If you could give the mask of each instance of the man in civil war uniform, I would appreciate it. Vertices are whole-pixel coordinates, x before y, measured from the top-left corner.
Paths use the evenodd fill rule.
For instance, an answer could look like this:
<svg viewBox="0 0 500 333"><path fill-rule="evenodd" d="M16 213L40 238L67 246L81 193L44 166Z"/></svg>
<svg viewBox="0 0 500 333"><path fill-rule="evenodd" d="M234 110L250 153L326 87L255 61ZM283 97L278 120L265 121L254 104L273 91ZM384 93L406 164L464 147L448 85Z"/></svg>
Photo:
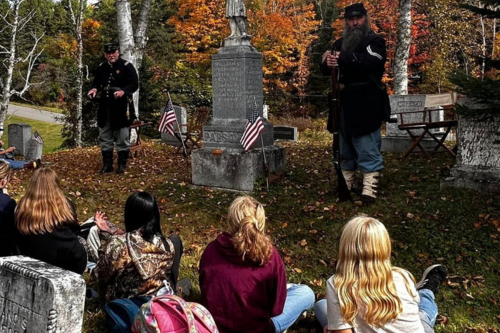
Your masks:
<svg viewBox="0 0 500 333"><path fill-rule="evenodd" d="M380 151L381 143L381 126L384 113L384 96L381 89L381 80L385 69L386 55L386 44L384 39L371 30L367 12L362 3L356 3L345 8L345 26L343 37L335 41L332 49L325 52L322 59L322 70L325 75L330 74L332 69L338 66L340 74L339 78L340 100L340 144L341 168L349 189L353 187L356 169L359 169L363 175L363 181L362 200L367 203L373 203L377 196L377 188L380 172L384 167Z"/></svg>
<svg viewBox="0 0 500 333"><path fill-rule="evenodd" d="M104 56L106 61L100 64L95 73L95 77L93 81L92 88L88 93L89 98L93 98L100 92L100 97L97 121L99 129L99 139L103 162L103 167L100 173L108 173L113 171L113 150L115 140L118 157L117 174L123 174L129 157L130 147L130 126L136 118L132 95L138 88L138 76L136 70L132 64L124 59L120 58L119 47L118 43L111 43L104 46Z"/></svg>

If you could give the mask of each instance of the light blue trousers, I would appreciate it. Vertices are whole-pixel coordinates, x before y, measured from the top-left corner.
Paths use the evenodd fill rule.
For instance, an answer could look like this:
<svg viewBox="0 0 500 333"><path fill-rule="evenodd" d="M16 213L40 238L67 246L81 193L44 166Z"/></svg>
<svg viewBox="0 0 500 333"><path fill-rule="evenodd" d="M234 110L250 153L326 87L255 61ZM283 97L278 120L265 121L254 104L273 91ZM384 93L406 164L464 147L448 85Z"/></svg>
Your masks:
<svg viewBox="0 0 500 333"><path fill-rule="evenodd" d="M434 295L432 291L427 289L422 289L418 291L420 299L419 306L419 313L420 319L424 328L425 333L435 333L433 328L438 314L438 309L435 300ZM314 304L314 309L316 317L322 327L326 327L328 323L327 316L327 303L326 299L322 299Z"/></svg>

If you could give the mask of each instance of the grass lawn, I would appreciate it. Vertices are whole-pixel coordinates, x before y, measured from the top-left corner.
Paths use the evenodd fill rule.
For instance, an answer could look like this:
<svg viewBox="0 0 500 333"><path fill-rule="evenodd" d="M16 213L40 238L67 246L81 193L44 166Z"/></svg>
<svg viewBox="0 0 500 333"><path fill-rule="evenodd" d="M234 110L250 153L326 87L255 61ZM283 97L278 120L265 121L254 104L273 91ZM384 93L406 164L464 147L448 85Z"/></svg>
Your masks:
<svg viewBox="0 0 500 333"><path fill-rule="evenodd" d="M8 145L8 124L18 124L22 123L30 125L32 133L34 133L36 129L44 141L43 150L43 154L45 154L56 151L60 146L62 142L61 134L61 130L62 126L58 124L54 124L15 116L11 116L9 115L6 120L4 126L5 132L4 136L6 145Z"/></svg>
<svg viewBox="0 0 500 333"><path fill-rule="evenodd" d="M375 205L364 207L352 202L337 203L336 178L332 165L331 142L320 139L328 136L323 133L309 133L308 139L303 139L297 143L286 143L287 171L279 181L271 184L268 193L262 180L252 195L264 204L268 218L267 229L284 260L289 282L309 284L320 299L325 296L325 280L333 274L337 256L341 228L352 217L362 214L373 216L384 222L392 238L394 264L412 271L417 281L428 264L441 263L449 267L449 278L436 298L441 315L435 331L439 333L498 332L500 313L500 196L461 189L440 190L440 179L448 175L456 160L442 154L433 156L430 162L417 154L401 162L396 154L384 154L386 168L380 182L380 197ZM99 175L100 163L99 149L95 147L47 154L45 158L59 174L63 188L77 205L80 222L84 221L98 209L103 210L112 222L122 221L125 200L134 191L149 191L156 196L162 216L162 226L165 233L179 233L183 239L185 251L181 265L181 277L189 277L194 283L195 290L190 299L199 300L197 265L204 248L223 228L223 218L236 193L190 187L190 160L174 154L174 148L150 140L146 148L146 157L132 160L126 175ZM104 299L100 297L86 302L83 332L105 332ZM10 189L11 194L17 201L21 197L31 172L27 170L16 171ZM290 332L315 332L315 322L312 314ZM105 291L87 276L90 285L103 295Z"/></svg>

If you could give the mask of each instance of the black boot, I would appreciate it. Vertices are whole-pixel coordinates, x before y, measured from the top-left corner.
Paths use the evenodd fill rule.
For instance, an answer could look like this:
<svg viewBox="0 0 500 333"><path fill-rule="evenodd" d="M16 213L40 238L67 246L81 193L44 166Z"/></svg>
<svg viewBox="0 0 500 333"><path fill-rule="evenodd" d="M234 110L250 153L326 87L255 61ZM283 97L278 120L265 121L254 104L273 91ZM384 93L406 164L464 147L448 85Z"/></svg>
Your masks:
<svg viewBox="0 0 500 333"><path fill-rule="evenodd" d="M129 159L129 150L125 150L127 151L119 151L118 154L118 167L116 173L119 174L123 174L126 168L128 157Z"/></svg>
<svg viewBox="0 0 500 333"><path fill-rule="evenodd" d="M102 153L103 167L100 172L101 174L105 173L109 173L113 171L113 151L101 151Z"/></svg>

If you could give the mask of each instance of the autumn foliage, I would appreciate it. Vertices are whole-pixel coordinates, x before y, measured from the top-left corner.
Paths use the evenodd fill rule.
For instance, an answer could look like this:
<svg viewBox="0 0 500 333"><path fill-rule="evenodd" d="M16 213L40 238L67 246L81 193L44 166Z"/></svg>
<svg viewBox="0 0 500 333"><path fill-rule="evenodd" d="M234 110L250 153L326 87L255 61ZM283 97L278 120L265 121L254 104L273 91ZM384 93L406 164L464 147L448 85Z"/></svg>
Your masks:
<svg viewBox="0 0 500 333"><path fill-rule="evenodd" d="M303 91L309 74L309 60L308 51L312 43L317 37L315 31L321 22L315 19L314 4L299 4L294 0L277 0L266 2L248 2L247 7L249 26L249 33L253 36L252 43L263 55L264 89L270 89L271 85L278 89L288 91L292 90ZM170 19L170 23L174 25L188 51L185 57L185 61L194 64L202 65L210 62L210 56L223 46L224 39L229 35L228 21L225 17L225 1L197 0L181 0L179 4L178 14ZM293 80L283 79L276 75L285 73L292 74Z"/></svg>

